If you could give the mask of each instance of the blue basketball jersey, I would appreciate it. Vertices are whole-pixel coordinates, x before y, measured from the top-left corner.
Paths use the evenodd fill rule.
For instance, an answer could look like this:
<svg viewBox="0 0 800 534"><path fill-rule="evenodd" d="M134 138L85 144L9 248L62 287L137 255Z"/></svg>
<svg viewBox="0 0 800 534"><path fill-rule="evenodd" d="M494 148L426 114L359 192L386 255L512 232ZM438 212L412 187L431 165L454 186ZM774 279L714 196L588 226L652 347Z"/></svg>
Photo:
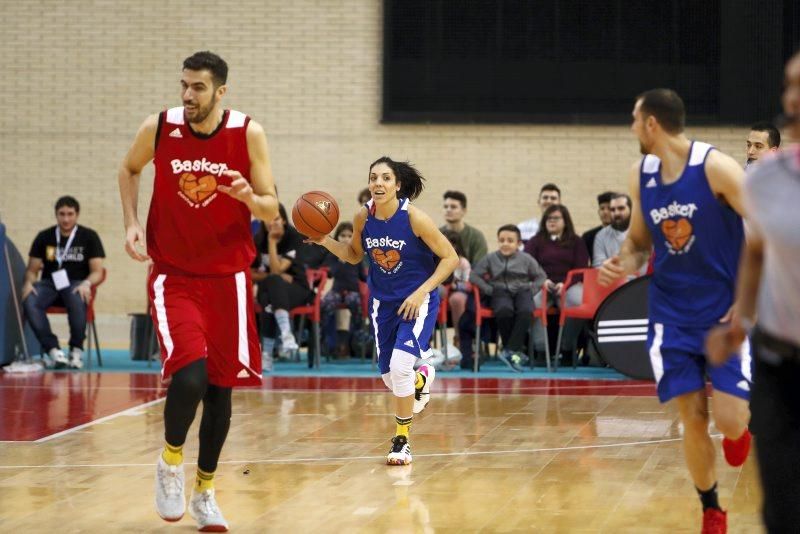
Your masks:
<svg viewBox="0 0 800 534"><path fill-rule="evenodd" d="M410 203L409 199L399 199L399 208L391 217L385 220L377 219L374 214L374 207L372 199L366 204L368 216L361 235L362 246L370 261L368 284L371 296L381 301L403 301L429 278L435 270L435 257L430 249L412 230L408 210Z"/></svg>
<svg viewBox="0 0 800 534"><path fill-rule="evenodd" d="M661 163L657 156L647 155L642 161L640 175L640 189L642 213L653 238L655 255L654 274L650 286L649 304L650 322L671 325L696 326L711 326L725 314L733 303L738 265L744 237L742 218L731 208L722 204L711 189L706 176L704 166L708 153L715 148L706 143L692 142L686 167L678 180L670 184L664 184L660 173Z"/></svg>

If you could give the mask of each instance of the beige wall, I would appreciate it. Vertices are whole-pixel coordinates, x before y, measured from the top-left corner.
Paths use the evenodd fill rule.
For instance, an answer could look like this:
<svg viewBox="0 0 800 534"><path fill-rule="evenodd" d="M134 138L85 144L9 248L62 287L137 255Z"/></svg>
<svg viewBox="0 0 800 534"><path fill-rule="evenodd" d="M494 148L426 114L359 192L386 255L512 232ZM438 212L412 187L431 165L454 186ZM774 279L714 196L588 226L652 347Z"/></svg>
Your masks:
<svg viewBox="0 0 800 534"><path fill-rule="evenodd" d="M382 154L413 161L428 178L427 189L417 204L441 222L441 193L450 187L464 191L469 197L468 221L485 231L492 247L493 231L502 224L532 217L539 186L547 180L558 183L581 231L596 224L594 195L601 190L625 188L625 175L639 148L626 127L441 125L380 125L382 16L380 0L248 0L222 3L205 0L183 1L50 0L3 3L0 66L5 77L6 106L0 118L0 160L3 164L0 215L24 255L37 231L54 223L52 204L60 194L73 194L82 202L81 222L98 230L107 249L109 277L98 302L100 312L121 313L144 310L144 268L125 257L116 176L118 165L144 116L179 103L179 73L182 59L198 49L210 49L225 57L231 68L226 106L244 111L266 126L276 180L285 205L306 189L325 189L335 195L348 219L355 208L356 192L366 184L367 165ZM690 129L689 135L715 144L742 161L746 131L739 129ZM152 171L143 174L140 213L144 219L148 204Z"/></svg>

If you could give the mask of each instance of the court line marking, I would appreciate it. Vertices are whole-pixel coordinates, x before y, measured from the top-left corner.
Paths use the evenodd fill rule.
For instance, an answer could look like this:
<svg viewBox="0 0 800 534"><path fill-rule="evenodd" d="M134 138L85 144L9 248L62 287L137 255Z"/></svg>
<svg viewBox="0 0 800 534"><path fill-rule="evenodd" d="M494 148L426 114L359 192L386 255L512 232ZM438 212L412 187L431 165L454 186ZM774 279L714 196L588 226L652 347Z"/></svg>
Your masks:
<svg viewBox="0 0 800 534"><path fill-rule="evenodd" d="M682 441L683 437L654 440L650 440L604 444L558 447L488 451L463 451L443 453L415 453L414 456L420 458L434 458L464 456L491 456L521 454L528 454L542 452L563 452L577 450L604 449L611 448L655 445ZM232 465L277 464L314 462L319 463L364 460L374 460L385 459L385 455L372 455L370 456L331 457L259 459L245 460L227 460L218 462L219 464ZM118 463L114 464L68 464L46 465L0 465L1 470L42 468L45 469L93 468L155 467L156 463ZM184 465L196 465L196 462L185 462ZM713 434L711 438L720 438L721 434Z"/></svg>
<svg viewBox="0 0 800 534"><path fill-rule="evenodd" d="M111 414L89 422L58 432L33 441L32 443L40 444L63 436L93 425L106 422L121 416L127 415L131 415L132 412L146 408L160 402L164 401L166 397L162 397L145 403L128 408L116 413ZM31 443L31 441L27 441L27 443Z"/></svg>

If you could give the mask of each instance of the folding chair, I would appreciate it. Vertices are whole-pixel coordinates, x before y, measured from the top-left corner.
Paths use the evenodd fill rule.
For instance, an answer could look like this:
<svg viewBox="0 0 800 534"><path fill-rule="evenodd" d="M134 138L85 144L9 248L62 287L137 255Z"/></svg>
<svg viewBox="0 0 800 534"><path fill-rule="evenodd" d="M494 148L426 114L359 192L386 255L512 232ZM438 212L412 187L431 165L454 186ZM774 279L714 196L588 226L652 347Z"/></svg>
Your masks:
<svg viewBox="0 0 800 534"><path fill-rule="evenodd" d="M623 278L607 287L601 286L598 281L598 269L592 268L571 269L568 273L561 291L560 300L559 328L555 355L560 354L562 337L564 326L568 318L579 319L592 319L600 305L610 293L625 283L627 279ZM566 303L566 292L569 287L579 282L582 275L583 289L582 301L580 305L567 308ZM572 358L573 370L577 365L576 355L573 351ZM554 367L557 371L558 363L556 359Z"/></svg>
<svg viewBox="0 0 800 534"><path fill-rule="evenodd" d="M309 286L315 293L312 303L295 307L290 310L290 317L300 316L300 323L295 337L299 340L304 327L304 322L307 317L310 320L312 325L314 341L314 352L313 361L310 355L311 348L309 345L309 365L319 369L320 363L321 341L320 342L321 302L322 292L327 282L328 276L327 269L306 269L306 274ZM330 358L326 354L326 360Z"/></svg>
<svg viewBox="0 0 800 534"><path fill-rule="evenodd" d="M97 332L95 317L94 305L97 289L106 279L107 272L104 267L102 270L102 276L100 280L97 284L92 286L90 299L87 305L87 315L86 313L87 331L86 333L87 347L86 353L87 357L87 369L91 367L91 352L93 344L98 361L98 365L102 367L102 359ZM46 314L67 314L67 309L63 306L51 306L46 309Z"/></svg>
<svg viewBox="0 0 800 534"><path fill-rule="evenodd" d="M534 330L536 327L536 319L540 319L544 333L545 352L546 362L548 372L550 371L551 361L551 357L549 348L548 323L548 296L547 291L542 291L542 305L538 308L534 308L532 314L532 320L529 333L529 347L530 367L534 368Z"/></svg>
<svg viewBox="0 0 800 534"><path fill-rule="evenodd" d="M451 288L449 284L443 286L444 288L444 294L441 298L437 316L437 328L439 331L440 341L442 348L442 352L446 360L448 356L447 329L448 311L449 313L448 304Z"/></svg>

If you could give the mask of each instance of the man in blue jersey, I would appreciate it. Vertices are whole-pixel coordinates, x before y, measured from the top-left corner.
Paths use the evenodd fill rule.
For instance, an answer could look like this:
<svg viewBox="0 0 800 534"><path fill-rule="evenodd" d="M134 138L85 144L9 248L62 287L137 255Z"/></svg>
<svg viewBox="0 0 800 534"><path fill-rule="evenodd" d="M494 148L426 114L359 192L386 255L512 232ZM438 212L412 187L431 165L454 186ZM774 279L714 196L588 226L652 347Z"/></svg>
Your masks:
<svg viewBox="0 0 800 534"><path fill-rule="evenodd" d="M643 158L634 165L630 174L630 188L634 206L629 231L618 255L605 261L600 269L600 283L609 284L621 277L637 273L652 249L655 253L654 274L650 285L648 346L659 398L663 403L675 398L684 430L684 449L687 465L703 505L703 533L726 533L726 515L718 503L714 445L709 434L709 403L706 391L706 375L714 387L711 403L715 425L724 436L723 448L727 462L737 467L745 461L750 447L749 419L750 367L749 344L743 343L741 352L721 367L707 366L703 346L705 335L718 322L728 320L733 302L738 262L744 239L742 218L742 191L743 171L736 161L705 143L691 141L684 135L685 109L681 98L671 89L654 89L639 95L634 106L632 129L639 141Z"/></svg>

